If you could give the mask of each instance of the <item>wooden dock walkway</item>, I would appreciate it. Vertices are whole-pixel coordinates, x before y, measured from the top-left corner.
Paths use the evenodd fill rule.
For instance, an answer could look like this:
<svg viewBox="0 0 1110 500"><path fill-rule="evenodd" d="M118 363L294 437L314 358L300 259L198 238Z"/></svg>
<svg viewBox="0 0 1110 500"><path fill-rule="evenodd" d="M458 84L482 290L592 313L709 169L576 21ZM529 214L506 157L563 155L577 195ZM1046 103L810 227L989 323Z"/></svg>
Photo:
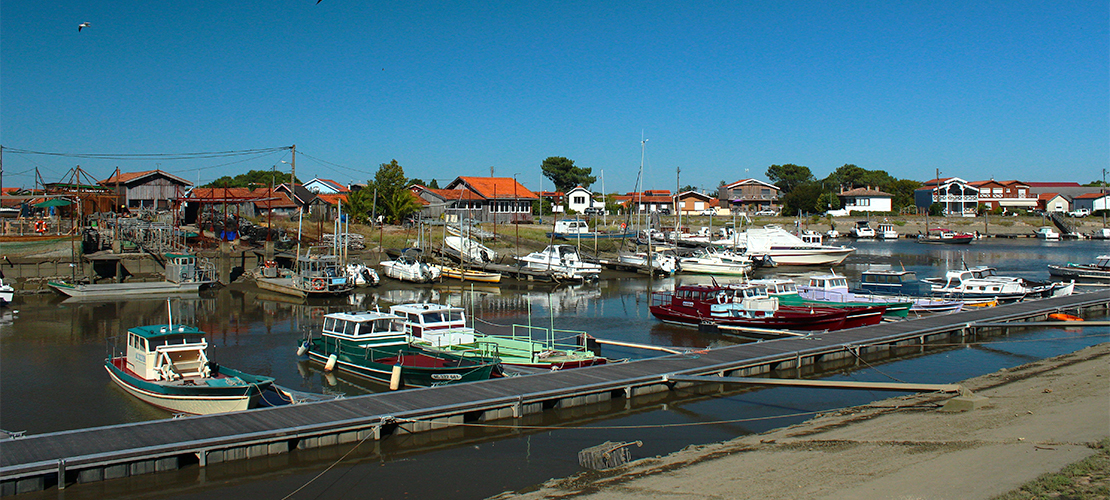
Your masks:
<svg viewBox="0 0 1110 500"><path fill-rule="evenodd" d="M888 356L898 348L924 349L929 342L944 342L978 334L980 328L997 329L1000 322L1044 319L1047 314L1058 312L1074 313L1092 309L1110 310L1110 291L1098 291L833 332L820 332L810 336L768 341L586 368L423 389L417 389L257 410L57 432L0 440L0 494L8 495L70 484L116 478L230 460L256 457L378 438L397 431L420 432L463 423L518 417L552 408L565 408L673 390L696 383L667 380L670 375L754 376L778 369L795 369L842 360Z"/></svg>

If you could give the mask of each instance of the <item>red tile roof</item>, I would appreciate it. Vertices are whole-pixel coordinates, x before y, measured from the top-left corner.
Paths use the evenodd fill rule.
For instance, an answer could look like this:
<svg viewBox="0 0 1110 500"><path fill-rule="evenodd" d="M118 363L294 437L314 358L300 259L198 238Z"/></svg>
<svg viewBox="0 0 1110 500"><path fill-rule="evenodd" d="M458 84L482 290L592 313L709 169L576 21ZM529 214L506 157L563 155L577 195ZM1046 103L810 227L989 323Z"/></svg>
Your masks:
<svg viewBox="0 0 1110 500"><path fill-rule="evenodd" d="M1038 195L1038 200L1045 201L1049 200L1058 196L1060 195L1057 193L1042 193Z"/></svg>
<svg viewBox="0 0 1110 500"><path fill-rule="evenodd" d="M1093 193L1087 193L1080 195L1074 197L1074 199L1097 199L1106 196L1110 195L1110 193L1100 193L1097 192Z"/></svg>
<svg viewBox="0 0 1110 500"><path fill-rule="evenodd" d="M245 201L271 197L284 196L284 193L275 191L273 194L268 187L251 189L250 188L194 188L190 193L188 198L193 199L236 199Z"/></svg>
<svg viewBox="0 0 1110 500"><path fill-rule="evenodd" d="M316 196L330 205L334 206L342 201L345 205L347 201L347 194L340 193L334 194L327 194L321 193Z"/></svg>
<svg viewBox="0 0 1110 500"><path fill-rule="evenodd" d="M508 198L527 199L538 199L537 195L520 184L512 178L482 177L472 177L460 176L458 179L464 182L485 199L504 199Z"/></svg>
<svg viewBox="0 0 1110 500"><path fill-rule="evenodd" d="M178 181L186 185L192 185L192 183L182 178L164 171L156 170L136 172L119 172L118 181L115 173L107 179L97 182L103 186L109 186L117 183L125 184L133 180L141 178L152 174L159 173L165 176Z"/></svg>

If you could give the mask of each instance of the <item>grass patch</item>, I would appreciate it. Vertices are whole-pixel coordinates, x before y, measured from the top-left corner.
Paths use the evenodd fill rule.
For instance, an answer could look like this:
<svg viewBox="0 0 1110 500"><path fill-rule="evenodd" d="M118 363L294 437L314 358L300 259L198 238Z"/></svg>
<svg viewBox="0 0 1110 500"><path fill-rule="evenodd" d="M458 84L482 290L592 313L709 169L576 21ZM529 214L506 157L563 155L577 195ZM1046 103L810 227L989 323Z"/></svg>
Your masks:
<svg viewBox="0 0 1110 500"><path fill-rule="evenodd" d="M1081 500L1110 498L1110 437L1090 446L1098 450L1096 454L1083 460L1067 466L1059 472L1044 474L1017 489L994 498L1000 500L1055 499L1074 499Z"/></svg>

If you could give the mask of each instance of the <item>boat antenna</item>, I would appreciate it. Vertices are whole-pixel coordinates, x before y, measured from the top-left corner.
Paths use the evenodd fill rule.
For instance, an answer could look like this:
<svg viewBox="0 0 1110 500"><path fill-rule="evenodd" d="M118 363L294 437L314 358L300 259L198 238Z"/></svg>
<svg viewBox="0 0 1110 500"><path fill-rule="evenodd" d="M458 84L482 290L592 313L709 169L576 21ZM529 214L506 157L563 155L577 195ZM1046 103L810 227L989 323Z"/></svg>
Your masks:
<svg viewBox="0 0 1110 500"><path fill-rule="evenodd" d="M168 324L168 330L172 330L173 326L172 321L172 312L171 299L167 297L167 302Z"/></svg>

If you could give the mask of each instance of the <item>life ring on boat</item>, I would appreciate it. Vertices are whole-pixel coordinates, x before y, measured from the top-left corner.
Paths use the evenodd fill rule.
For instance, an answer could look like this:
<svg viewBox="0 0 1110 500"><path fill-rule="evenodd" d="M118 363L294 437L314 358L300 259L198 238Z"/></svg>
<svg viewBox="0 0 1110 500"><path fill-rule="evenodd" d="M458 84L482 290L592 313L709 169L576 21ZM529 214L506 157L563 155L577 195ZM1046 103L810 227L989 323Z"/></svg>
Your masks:
<svg viewBox="0 0 1110 500"><path fill-rule="evenodd" d="M625 230L627 226L626 223L622 223L620 224L620 228L623 232Z"/></svg>
<svg viewBox="0 0 1110 500"><path fill-rule="evenodd" d="M322 290L326 287L326 281L322 278L313 278L311 282L313 289L317 291Z"/></svg>
<svg viewBox="0 0 1110 500"><path fill-rule="evenodd" d="M716 298L718 304L725 304L727 300L727 295L722 291L717 293Z"/></svg>
<svg viewBox="0 0 1110 500"><path fill-rule="evenodd" d="M272 268L276 267L277 263L275 261L269 260L264 262L264 266L267 268Z"/></svg>
<svg viewBox="0 0 1110 500"><path fill-rule="evenodd" d="M46 233L48 229L48 226L45 220L40 220L35 222L34 228L37 233Z"/></svg>

